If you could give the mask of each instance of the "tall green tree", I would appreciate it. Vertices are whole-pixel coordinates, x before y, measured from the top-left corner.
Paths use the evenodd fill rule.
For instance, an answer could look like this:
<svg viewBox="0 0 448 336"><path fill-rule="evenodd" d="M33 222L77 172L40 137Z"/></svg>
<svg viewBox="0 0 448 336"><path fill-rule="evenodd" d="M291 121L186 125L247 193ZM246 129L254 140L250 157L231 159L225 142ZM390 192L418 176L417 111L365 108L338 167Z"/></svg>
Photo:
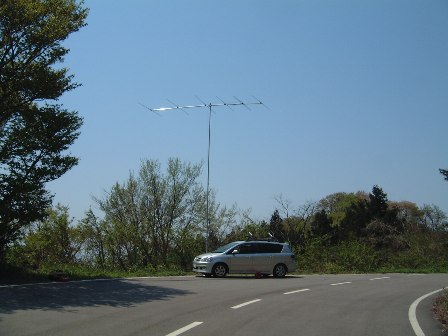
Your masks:
<svg viewBox="0 0 448 336"><path fill-rule="evenodd" d="M382 218L385 216L386 212L388 209L388 200L387 195L379 186L375 185L374 185L372 189L372 191L369 195L370 202L369 203L369 209L370 213L373 218Z"/></svg>
<svg viewBox="0 0 448 336"><path fill-rule="evenodd" d="M283 220L280 215L279 210L278 212L277 208L271 216L269 226L269 230L270 232L273 236L281 241L284 241L285 237L283 236L285 236L283 228Z"/></svg>
<svg viewBox="0 0 448 336"><path fill-rule="evenodd" d="M86 24L87 10L82 3L75 0L1 0L0 5L0 265L4 259L6 246L18 238L21 229L34 221L43 219L46 215L45 211L51 204L52 196L45 188L46 183L58 178L78 163L78 159L67 153L69 147L79 135L79 131L82 121L77 112L64 109L57 101L64 93L77 87L67 69L60 65L69 50L62 46L62 42L72 33L77 31Z"/></svg>
<svg viewBox="0 0 448 336"><path fill-rule="evenodd" d="M439 172L443 175L445 180L448 181L448 170L446 169L439 169Z"/></svg>
<svg viewBox="0 0 448 336"><path fill-rule="evenodd" d="M203 251L204 243L206 203L206 192L198 180L201 173L201 166L182 162L178 159L168 159L166 172L162 171L161 164L155 160L143 161L138 175L131 174L126 182L122 184L116 183L103 199L96 200L105 217L101 224L101 232L104 236L97 230L99 222L91 216L84 221L84 230L89 228L90 232L96 232L92 247L102 252L104 256L97 260L106 260L106 264L114 268L122 268L156 266L160 265L169 266L172 261L176 260L184 267L190 267L194 254ZM214 193L210 193L210 206L211 230L213 237L220 238L220 226L232 226L235 210L221 207L214 199Z"/></svg>

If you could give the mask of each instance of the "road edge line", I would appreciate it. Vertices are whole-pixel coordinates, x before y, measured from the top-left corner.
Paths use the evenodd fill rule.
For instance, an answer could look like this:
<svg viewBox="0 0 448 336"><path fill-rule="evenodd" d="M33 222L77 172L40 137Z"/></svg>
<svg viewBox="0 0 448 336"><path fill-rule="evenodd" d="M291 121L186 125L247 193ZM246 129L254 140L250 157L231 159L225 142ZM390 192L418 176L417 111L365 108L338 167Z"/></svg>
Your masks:
<svg viewBox="0 0 448 336"><path fill-rule="evenodd" d="M431 296L445 289L443 288L442 288L429 293L422 296L417 299L413 302L409 308L408 315L409 320L414 332L416 336L425 336L425 335L418 322L416 315L416 310L419 303L430 296Z"/></svg>

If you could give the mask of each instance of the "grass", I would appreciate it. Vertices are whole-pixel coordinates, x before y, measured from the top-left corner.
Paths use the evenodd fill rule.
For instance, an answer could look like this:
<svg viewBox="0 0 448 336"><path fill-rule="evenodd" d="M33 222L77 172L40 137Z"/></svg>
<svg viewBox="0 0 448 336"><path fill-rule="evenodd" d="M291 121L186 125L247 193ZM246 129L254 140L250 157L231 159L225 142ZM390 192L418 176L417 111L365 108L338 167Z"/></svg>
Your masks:
<svg viewBox="0 0 448 336"><path fill-rule="evenodd" d="M438 297L434 300L433 310L435 317L439 320L442 325L444 331L446 332L448 329L448 291L444 290L442 295Z"/></svg>

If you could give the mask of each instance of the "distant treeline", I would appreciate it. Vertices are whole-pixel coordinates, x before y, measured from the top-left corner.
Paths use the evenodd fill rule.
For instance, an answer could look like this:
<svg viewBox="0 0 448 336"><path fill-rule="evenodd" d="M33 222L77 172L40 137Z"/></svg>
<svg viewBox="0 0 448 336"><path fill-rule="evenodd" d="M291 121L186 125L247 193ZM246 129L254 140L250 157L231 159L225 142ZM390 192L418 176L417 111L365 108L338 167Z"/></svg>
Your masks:
<svg viewBox="0 0 448 336"><path fill-rule="evenodd" d="M131 174L123 184L117 183L96 202L103 214L100 218L91 210L87 211L84 218L77 223L70 219L68 207L59 205L49 210L47 218L24 229L20 238L7 249L7 263L24 269L55 268L67 265L96 269L129 271L146 269L152 271L162 268L173 268L189 271L194 256L205 251L206 219L206 191L198 181L201 174L201 166L182 162L178 159L170 159L164 173L158 161L150 160L143 162L137 175ZM436 205L418 206L411 202L397 202L389 201L385 192L378 186L373 186L371 193L362 192L350 193L340 192L332 194L315 203L311 202L291 210L291 202L278 197L277 201L278 208L269 220L253 221L247 213L243 214L234 207L228 208L217 203L214 192L209 193L209 210L208 243L210 250L231 241L245 239L250 236L266 237L271 234L281 241L289 242L297 253L299 272L363 272L386 271L446 271L448 256L448 216Z"/></svg>

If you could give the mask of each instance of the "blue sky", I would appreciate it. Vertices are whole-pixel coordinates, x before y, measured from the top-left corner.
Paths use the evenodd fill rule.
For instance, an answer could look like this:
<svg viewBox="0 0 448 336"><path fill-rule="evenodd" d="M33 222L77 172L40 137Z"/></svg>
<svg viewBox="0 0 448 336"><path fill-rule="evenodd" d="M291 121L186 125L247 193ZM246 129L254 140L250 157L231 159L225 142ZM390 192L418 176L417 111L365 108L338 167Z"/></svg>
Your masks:
<svg viewBox="0 0 448 336"><path fill-rule="evenodd" d="M229 206L236 203L240 209L252 209L252 218L268 219L277 206L275 198L280 195L291 202L293 208L336 192L371 191L373 185L380 185L392 201L410 201L420 205L435 204L448 213L448 184L438 172L438 168L448 168L447 148L448 98L448 2L444 0L407 0L197 1L121 1L89 0L84 3L90 10L87 27L69 37L65 44L71 51L63 63L83 86L65 95L61 101L67 109L78 110L84 121L80 137L70 151L81 159L79 164L64 176L48 185L57 202L69 206L71 215L79 220L90 207L97 211L92 196L101 198L115 182L124 182L132 171L137 172L143 159L157 159L164 165L171 156L193 163L207 162L208 111L204 109L165 112L161 117L144 109L139 103L152 107L170 106L168 99L180 105L198 104L197 95L205 102L234 102L233 96L250 102L252 94L269 106L269 110L261 106L213 109L212 124L210 183L221 203ZM206 164L201 181L206 184Z"/></svg>

